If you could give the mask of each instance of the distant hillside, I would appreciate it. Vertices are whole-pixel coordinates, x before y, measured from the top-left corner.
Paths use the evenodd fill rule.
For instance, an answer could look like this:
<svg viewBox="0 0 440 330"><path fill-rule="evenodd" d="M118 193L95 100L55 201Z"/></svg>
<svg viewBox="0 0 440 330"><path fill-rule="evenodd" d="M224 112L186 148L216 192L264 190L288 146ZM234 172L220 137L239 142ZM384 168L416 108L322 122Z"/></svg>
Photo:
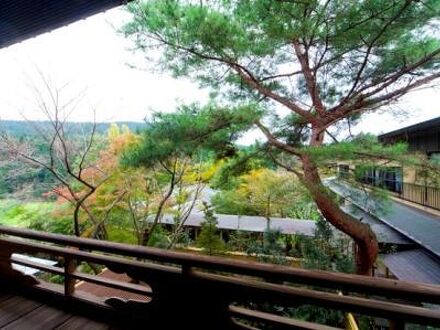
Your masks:
<svg viewBox="0 0 440 330"><path fill-rule="evenodd" d="M36 135L37 133L35 128L36 126L43 129L51 124L47 121L29 121L7 120L0 120L0 132L6 132L11 135L18 137L23 136L29 136ZM66 125L66 129L69 134L75 135L82 134L86 134L91 131L93 123L89 122L68 122ZM134 132L138 131L145 127L145 123L133 122L114 122L120 126L126 125ZM112 123L97 123L97 134L105 134Z"/></svg>

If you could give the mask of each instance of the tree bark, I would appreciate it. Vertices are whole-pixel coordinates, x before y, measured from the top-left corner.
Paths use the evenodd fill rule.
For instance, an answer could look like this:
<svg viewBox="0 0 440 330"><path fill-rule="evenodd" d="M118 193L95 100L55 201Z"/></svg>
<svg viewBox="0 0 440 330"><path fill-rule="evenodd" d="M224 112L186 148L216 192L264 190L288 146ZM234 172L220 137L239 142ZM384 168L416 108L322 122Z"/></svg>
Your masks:
<svg viewBox="0 0 440 330"><path fill-rule="evenodd" d="M179 225L176 227L169 244L167 248L168 249L172 249L177 240L178 236L182 231L182 229L184 226L196 204L198 200L199 196L199 194L203 188L199 190L200 186L199 186L196 190L193 199L189 208L188 208L183 216L180 221Z"/></svg>
<svg viewBox="0 0 440 330"><path fill-rule="evenodd" d="M174 190L174 188L176 184L175 177L176 179L175 173L173 173L171 179L170 186L165 196L161 200L156 214L152 225L150 228L145 228L143 232L142 239L142 245L147 247L151 238L151 234L153 233L161 218L165 204L171 196Z"/></svg>
<svg viewBox="0 0 440 330"><path fill-rule="evenodd" d="M324 143L325 132L324 130L312 129L312 133L310 143L311 146L317 146L322 145L323 141Z"/></svg>
<svg viewBox="0 0 440 330"><path fill-rule="evenodd" d="M379 250L377 240L375 234L368 225L363 223L341 210L339 206L333 198L328 192L321 180L316 165L309 155L303 154L301 158L304 175L302 179L305 185L309 191L325 219L338 229L351 237L355 242L358 250L356 264L356 269L358 274L371 276L374 264Z"/></svg>

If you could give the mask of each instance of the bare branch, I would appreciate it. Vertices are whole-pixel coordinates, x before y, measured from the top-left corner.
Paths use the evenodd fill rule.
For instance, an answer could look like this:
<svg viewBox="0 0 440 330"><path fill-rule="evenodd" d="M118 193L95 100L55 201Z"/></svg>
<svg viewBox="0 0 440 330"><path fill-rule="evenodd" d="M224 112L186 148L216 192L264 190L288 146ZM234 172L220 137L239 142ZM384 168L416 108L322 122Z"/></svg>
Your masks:
<svg viewBox="0 0 440 330"><path fill-rule="evenodd" d="M308 90L314 106L318 114L323 115L325 111L324 103L323 104L319 94L319 90L316 81L316 77L313 73L312 68L311 70L308 55L306 46L303 52L301 48L301 44L297 41L293 43L296 55L301 66Z"/></svg>
<svg viewBox="0 0 440 330"><path fill-rule="evenodd" d="M85 151L84 151L79 164L78 177L80 177L81 179L82 173L84 168L83 167L85 161L93 145L94 140L96 132L97 123L96 122L96 111L94 111L94 116L92 130L89 136L89 140L87 145Z"/></svg>
<svg viewBox="0 0 440 330"><path fill-rule="evenodd" d="M412 82L411 82L405 86L383 95L368 99L362 98L358 99L358 101L351 106L345 108L341 108L332 115L332 117L337 118L342 118L353 112L359 112L363 111L368 110L375 106L380 105L384 102L388 102L393 101L397 98L402 96L413 90L434 80L440 78L440 72L438 72Z"/></svg>
<svg viewBox="0 0 440 330"><path fill-rule="evenodd" d="M298 149L282 142L278 139L270 132L268 128L263 125L260 121L256 121L255 124L263 133L266 137L267 138L269 143L274 146L291 154L297 155L297 156L301 155L301 151Z"/></svg>
<svg viewBox="0 0 440 330"><path fill-rule="evenodd" d="M245 67L232 59L228 59L205 54L202 53L192 48L183 47L183 46L171 43L163 38L158 34L154 34L149 36L149 37L174 48L201 58L222 63L230 67L242 78L245 83L267 97L285 106L296 113L310 121L315 123L315 117L309 112L301 108L293 101L278 94L261 84L257 78Z"/></svg>

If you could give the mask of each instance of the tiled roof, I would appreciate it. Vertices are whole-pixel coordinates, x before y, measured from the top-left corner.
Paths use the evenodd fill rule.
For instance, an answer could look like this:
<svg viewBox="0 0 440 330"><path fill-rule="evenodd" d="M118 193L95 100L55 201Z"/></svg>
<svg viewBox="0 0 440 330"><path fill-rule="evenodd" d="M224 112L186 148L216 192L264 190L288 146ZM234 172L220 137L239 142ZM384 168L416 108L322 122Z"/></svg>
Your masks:
<svg viewBox="0 0 440 330"><path fill-rule="evenodd" d="M379 243L384 243L400 245L409 245L414 244L413 242L397 231L393 229L379 220L373 217L363 210L344 207L344 211L354 216L359 219L363 222L369 224L371 228L376 235L377 239Z"/></svg>
<svg viewBox="0 0 440 330"><path fill-rule="evenodd" d="M440 284L440 265L437 259L433 257L421 249L416 249L407 251L399 252L383 256L384 263L398 279L412 281L434 284Z"/></svg>
<svg viewBox="0 0 440 330"><path fill-rule="evenodd" d="M251 232L264 232L268 226L268 222L267 218L260 216L245 216L222 214L215 214L218 222L217 228L225 230L239 230ZM313 236L315 229L315 221L289 218L270 217L269 225L271 229L276 229L285 234L296 234L308 236ZM205 218L202 212L192 212L185 224L186 227L200 227ZM175 224L172 215L166 215L162 218L161 222L165 224Z"/></svg>
<svg viewBox="0 0 440 330"><path fill-rule="evenodd" d="M428 213L416 208L391 200L390 202L391 206L389 211L385 214L376 214L375 216L383 223L394 229L407 238L415 242L436 256L440 258L440 219L438 216ZM372 209L371 205L364 205L360 196L362 192L341 182L331 180L326 182L327 186L332 190L338 194L349 198L360 207Z"/></svg>

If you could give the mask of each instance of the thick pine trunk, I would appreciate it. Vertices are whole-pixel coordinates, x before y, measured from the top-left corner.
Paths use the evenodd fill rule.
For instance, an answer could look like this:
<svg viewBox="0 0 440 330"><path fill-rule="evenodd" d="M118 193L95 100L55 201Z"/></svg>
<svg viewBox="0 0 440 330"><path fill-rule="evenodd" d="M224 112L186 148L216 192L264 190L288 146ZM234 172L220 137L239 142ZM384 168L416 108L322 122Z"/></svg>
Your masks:
<svg viewBox="0 0 440 330"><path fill-rule="evenodd" d="M324 131L322 131L318 129L312 129L312 133L310 143L310 145L315 146L323 145L321 144L324 142L324 138L325 136Z"/></svg>
<svg viewBox="0 0 440 330"><path fill-rule="evenodd" d="M325 219L338 229L351 237L355 242L358 250L356 264L358 274L367 275L372 275L373 265L376 259L378 252L378 245L376 237L369 226L363 223L346 213L342 211L337 203L329 193L323 184L320 178L317 167L311 158L307 155L302 155L301 157L304 176L304 183L312 195L313 198Z"/></svg>

